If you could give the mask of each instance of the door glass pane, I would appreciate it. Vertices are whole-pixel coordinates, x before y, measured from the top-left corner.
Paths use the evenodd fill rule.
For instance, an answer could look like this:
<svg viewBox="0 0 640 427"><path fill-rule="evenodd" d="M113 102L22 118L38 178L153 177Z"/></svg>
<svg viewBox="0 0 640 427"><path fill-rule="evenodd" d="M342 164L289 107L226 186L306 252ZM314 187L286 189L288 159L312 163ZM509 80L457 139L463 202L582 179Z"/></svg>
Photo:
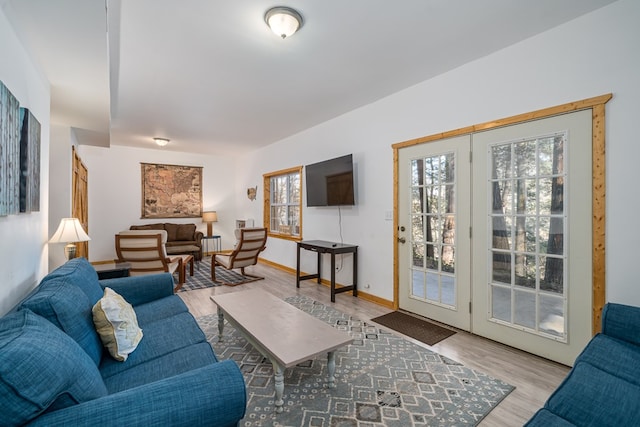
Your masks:
<svg viewBox="0 0 640 427"><path fill-rule="evenodd" d="M425 217L426 224L426 228L425 241L429 242L436 243L436 244L440 242L440 235L439 216L430 215Z"/></svg>
<svg viewBox="0 0 640 427"><path fill-rule="evenodd" d="M412 269L412 280L411 295L418 298L422 299L426 299L426 289L425 274L422 270Z"/></svg>
<svg viewBox="0 0 640 427"><path fill-rule="evenodd" d="M515 176L519 177L536 176L536 140L532 141L525 141L514 144L514 148L515 170L514 169Z"/></svg>
<svg viewBox="0 0 640 427"><path fill-rule="evenodd" d="M488 214L491 233L490 249L492 256L491 278L490 282L492 318L533 333L565 337L566 294L564 289L565 267L564 239L567 224L564 215L564 184L567 178L564 169L564 150L566 133L559 133L554 135L496 144L490 148L492 170L487 183L492 188L491 201Z"/></svg>
<svg viewBox="0 0 640 427"><path fill-rule="evenodd" d="M411 237L413 261L413 269L423 268L423 278L418 279L414 271L412 296L425 299L436 304L455 307L456 299L455 257L456 253L456 198L455 153L445 153L411 160L412 177L411 182ZM417 292L415 282L423 279L425 292L423 296Z"/></svg>
<svg viewBox="0 0 640 427"><path fill-rule="evenodd" d="M421 214L419 215L413 215L411 223L412 227L412 232L413 240L419 242L424 241L424 218Z"/></svg>
<svg viewBox="0 0 640 427"><path fill-rule="evenodd" d="M510 181L494 181L492 184L492 209L494 214L505 214L510 215L513 209L512 182Z"/></svg>
<svg viewBox="0 0 640 427"><path fill-rule="evenodd" d="M565 331L565 320L563 314L563 299L558 297L542 294L541 293L540 300L538 317L539 319L539 328L541 331L555 336L562 337Z"/></svg>
<svg viewBox="0 0 640 427"><path fill-rule="evenodd" d="M492 286L491 289L492 313L492 317L496 319L508 322L512 321L511 320L511 290L508 288L500 287L496 286Z"/></svg>
<svg viewBox="0 0 640 427"><path fill-rule="evenodd" d="M564 265L563 258L548 256L544 257L540 257L540 288L541 290L558 294L563 294L564 289L563 282L563 275Z"/></svg>
<svg viewBox="0 0 640 427"><path fill-rule="evenodd" d="M506 144L502 145L495 145L491 147L492 168L492 178L498 180L511 178L511 146Z"/></svg>
<svg viewBox="0 0 640 427"><path fill-rule="evenodd" d="M412 266L417 267L424 268L425 254L425 248L424 244L416 242L412 242Z"/></svg>
<svg viewBox="0 0 640 427"><path fill-rule="evenodd" d="M415 186L424 185L424 163L423 159L417 159L411 162L411 185L415 187Z"/></svg>
<svg viewBox="0 0 640 427"><path fill-rule="evenodd" d="M439 280L438 275L431 272L427 272L426 275L427 295L427 299L433 301L438 302L440 301L440 297Z"/></svg>
<svg viewBox="0 0 640 427"><path fill-rule="evenodd" d="M499 251L493 251L492 254L493 261L492 266L492 276L493 282L511 284L511 254L507 252Z"/></svg>
<svg viewBox="0 0 640 427"><path fill-rule="evenodd" d="M454 306L455 304L455 280L454 276L446 275L441 275L441 287L442 291L441 300L443 304Z"/></svg>
<svg viewBox="0 0 640 427"><path fill-rule="evenodd" d="M499 249L510 250L512 242L512 226L511 222L512 218L508 216L497 215L492 217L492 223L493 227L491 237L492 235L492 248Z"/></svg>
<svg viewBox="0 0 640 427"><path fill-rule="evenodd" d="M523 326L530 328L535 328L536 318L536 293L515 291L514 295L515 299L515 307L517 307L514 314L514 323Z"/></svg>

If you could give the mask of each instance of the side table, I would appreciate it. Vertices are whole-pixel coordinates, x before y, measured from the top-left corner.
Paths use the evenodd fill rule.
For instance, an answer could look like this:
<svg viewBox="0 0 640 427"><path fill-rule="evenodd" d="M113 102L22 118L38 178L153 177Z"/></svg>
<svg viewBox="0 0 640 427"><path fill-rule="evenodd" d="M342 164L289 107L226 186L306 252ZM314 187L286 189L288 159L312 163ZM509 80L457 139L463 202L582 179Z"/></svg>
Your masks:
<svg viewBox="0 0 640 427"><path fill-rule="evenodd" d="M112 262L100 264L94 264L93 266L96 271L98 275L98 279L101 280L116 278L125 277L129 276L130 272L131 264L126 262L119 262L115 261L117 262Z"/></svg>
<svg viewBox="0 0 640 427"><path fill-rule="evenodd" d="M208 255L212 252L218 252L222 250L221 237L220 235L214 235L210 236L203 236L203 239L205 243L205 251L202 255ZM213 251L209 251L209 240L213 240L212 245Z"/></svg>

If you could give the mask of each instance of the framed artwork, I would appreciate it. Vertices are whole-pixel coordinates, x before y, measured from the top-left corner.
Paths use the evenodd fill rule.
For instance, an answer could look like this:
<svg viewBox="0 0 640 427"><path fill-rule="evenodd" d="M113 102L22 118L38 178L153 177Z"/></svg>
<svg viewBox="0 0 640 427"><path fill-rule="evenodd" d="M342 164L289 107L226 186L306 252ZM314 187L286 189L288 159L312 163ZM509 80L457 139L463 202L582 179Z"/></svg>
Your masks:
<svg viewBox="0 0 640 427"><path fill-rule="evenodd" d="M141 211L141 219L160 218L198 218L202 216L202 167L159 164L141 163L142 190Z"/></svg>
<svg viewBox="0 0 640 427"><path fill-rule="evenodd" d="M41 125L27 108L20 108L21 135L20 140L20 187L19 196L20 212L36 212L40 210L40 159Z"/></svg>
<svg viewBox="0 0 640 427"><path fill-rule="evenodd" d="M0 216L5 216L20 213L20 207L19 195L20 186L20 140L21 128L19 102L4 84L0 81Z"/></svg>

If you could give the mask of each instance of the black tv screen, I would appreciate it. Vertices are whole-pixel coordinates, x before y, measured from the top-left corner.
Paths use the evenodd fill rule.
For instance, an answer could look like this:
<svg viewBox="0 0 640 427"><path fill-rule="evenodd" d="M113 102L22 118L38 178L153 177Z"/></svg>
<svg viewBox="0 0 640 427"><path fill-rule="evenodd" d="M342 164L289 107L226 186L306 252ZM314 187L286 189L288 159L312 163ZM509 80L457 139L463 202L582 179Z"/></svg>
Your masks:
<svg viewBox="0 0 640 427"><path fill-rule="evenodd" d="M305 166L306 178L307 207L324 206L355 205L354 190L353 167L352 154Z"/></svg>

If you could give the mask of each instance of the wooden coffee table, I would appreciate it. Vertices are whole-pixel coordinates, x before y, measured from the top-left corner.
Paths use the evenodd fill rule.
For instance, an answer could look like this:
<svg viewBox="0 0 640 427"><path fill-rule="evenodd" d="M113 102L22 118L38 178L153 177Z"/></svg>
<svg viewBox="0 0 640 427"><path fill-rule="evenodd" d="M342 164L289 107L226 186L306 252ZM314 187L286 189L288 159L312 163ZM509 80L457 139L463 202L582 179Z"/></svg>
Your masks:
<svg viewBox="0 0 640 427"><path fill-rule="evenodd" d="M223 341L223 331L225 319L237 329L260 353L271 361L274 372L276 399L276 412L283 412L284 370L327 352L328 388L335 388L335 350L354 341L350 336L300 310L267 292L260 289L243 291L211 296L211 300L217 305L219 320L218 324L219 340Z"/></svg>

